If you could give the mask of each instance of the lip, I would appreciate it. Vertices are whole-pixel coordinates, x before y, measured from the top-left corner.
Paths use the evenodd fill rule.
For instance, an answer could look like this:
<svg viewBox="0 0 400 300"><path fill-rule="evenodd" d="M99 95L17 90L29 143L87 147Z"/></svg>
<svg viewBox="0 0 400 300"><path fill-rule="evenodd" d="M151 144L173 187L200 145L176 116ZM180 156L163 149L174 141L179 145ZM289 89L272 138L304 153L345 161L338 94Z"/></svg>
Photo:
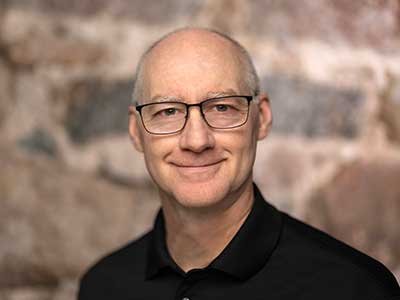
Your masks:
<svg viewBox="0 0 400 300"><path fill-rule="evenodd" d="M217 173L219 171L224 160L218 160L218 161L199 164L178 164L174 163L173 165L175 166L177 171L181 178L191 181L196 181L194 182L212 180Z"/></svg>
<svg viewBox="0 0 400 300"><path fill-rule="evenodd" d="M171 163L177 167L182 168L205 168L213 166L218 164L222 162L224 160L219 160L215 162L204 163L200 164L189 164L173 163Z"/></svg>

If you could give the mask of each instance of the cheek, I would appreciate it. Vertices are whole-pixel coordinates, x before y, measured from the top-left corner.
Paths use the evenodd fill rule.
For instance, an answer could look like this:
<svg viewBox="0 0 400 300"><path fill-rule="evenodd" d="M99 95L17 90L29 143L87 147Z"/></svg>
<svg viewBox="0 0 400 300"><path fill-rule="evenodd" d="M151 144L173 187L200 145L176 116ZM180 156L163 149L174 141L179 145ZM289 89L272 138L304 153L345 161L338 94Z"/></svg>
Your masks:
<svg viewBox="0 0 400 300"><path fill-rule="evenodd" d="M160 162L165 155L165 150L167 149L167 145L165 145L165 142L161 140L156 138L151 137L149 138L144 138L143 141L144 141L143 145L145 162L150 172L159 165Z"/></svg>
<svg viewBox="0 0 400 300"><path fill-rule="evenodd" d="M237 138L238 147L238 156L240 160L238 163L241 169L238 171L248 174L252 170L255 158L256 153L257 141L257 136L256 123L254 119L252 120L248 120L250 121L244 129L245 129L241 136Z"/></svg>
<svg viewBox="0 0 400 300"><path fill-rule="evenodd" d="M225 139L223 145L225 146L225 150L229 151L234 162L235 162L233 166L236 170L234 171L236 174L242 172L247 172L248 169L251 169L254 159L257 140L253 132L251 132L245 128L243 128L244 130L239 131L232 135L231 135L229 139Z"/></svg>
<svg viewBox="0 0 400 300"><path fill-rule="evenodd" d="M152 178L157 182L158 182L157 178L160 178L164 176L168 176L168 170L166 162L165 164L165 159L173 150L177 143L176 139L166 137L150 136L146 135L143 140L144 157L147 168Z"/></svg>
<svg viewBox="0 0 400 300"><path fill-rule="evenodd" d="M241 161L243 168L251 168L253 164L255 157L256 144L256 140L253 135L249 135L247 136L242 138L241 155Z"/></svg>

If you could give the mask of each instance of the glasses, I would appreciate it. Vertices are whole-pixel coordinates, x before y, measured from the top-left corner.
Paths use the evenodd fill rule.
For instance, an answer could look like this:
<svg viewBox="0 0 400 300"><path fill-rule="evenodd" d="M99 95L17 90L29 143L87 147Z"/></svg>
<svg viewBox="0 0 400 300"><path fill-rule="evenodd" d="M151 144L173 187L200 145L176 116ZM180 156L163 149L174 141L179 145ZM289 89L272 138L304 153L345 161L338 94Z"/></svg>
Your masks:
<svg viewBox="0 0 400 300"><path fill-rule="evenodd" d="M165 135L180 132L185 127L188 117L190 107L199 107L202 116L205 121L211 128L220 129L230 129L242 126L247 122L249 110L249 103L253 100L253 96L245 96L239 95L237 96L226 96L207 99L199 103L191 104L170 101L151 103L136 106L136 110L139 112L143 126L147 132L157 135Z"/></svg>

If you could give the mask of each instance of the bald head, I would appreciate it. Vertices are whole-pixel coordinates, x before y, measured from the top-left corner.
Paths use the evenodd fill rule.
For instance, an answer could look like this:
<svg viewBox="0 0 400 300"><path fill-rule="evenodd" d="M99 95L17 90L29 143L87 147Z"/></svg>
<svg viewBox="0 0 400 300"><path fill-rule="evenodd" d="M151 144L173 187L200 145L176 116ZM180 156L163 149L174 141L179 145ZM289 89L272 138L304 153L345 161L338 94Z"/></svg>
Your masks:
<svg viewBox="0 0 400 300"><path fill-rule="evenodd" d="M251 60L247 52L239 43L227 36L215 31L204 29L195 29L185 28L169 33L151 45L143 55L139 62L136 72L136 76L134 85L133 102L143 102L143 98L149 98L146 94L146 90L151 87L151 83L152 73L157 72L157 74L162 73L158 78L165 78L162 76L173 76L176 72L169 75L167 71L173 67L174 70L188 68L192 69L205 76L212 76L210 70L217 68L223 63L225 71L236 75L236 78L244 92L256 95L259 91L259 80ZM220 76L215 78L216 81L223 80L224 75ZM176 79L184 81L188 84L186 76L183 80L178 78ZM190 85L196 85L195 81Z"/></svg>

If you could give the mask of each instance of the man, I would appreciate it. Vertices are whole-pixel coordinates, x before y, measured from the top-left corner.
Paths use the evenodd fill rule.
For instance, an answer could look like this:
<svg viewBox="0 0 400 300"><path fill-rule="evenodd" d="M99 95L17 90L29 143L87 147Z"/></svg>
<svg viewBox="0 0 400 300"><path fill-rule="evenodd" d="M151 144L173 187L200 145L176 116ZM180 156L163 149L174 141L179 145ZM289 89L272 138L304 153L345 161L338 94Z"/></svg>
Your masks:
<svg viewBox="0 0 400 300"><path fill-rule="evenodd" d="M143 154L149 173L158 187L162 207L155 221L154 230L101 260L83 276L79 293L79 300L124 299L214 299L388 299L400 299L400 289L392 274L380 263L319 231L277 210L265 201L253 182L252 170L255 157L257 141L266 137L271 126L272 116L267 94L259 92L259 81L252 63L246 51L237 42L219 33L202 29L181 29L165 36L154 44L144 55L138 67L133 99L139 103L130 109L131 116L129 130L135 148Z"/></svg>

